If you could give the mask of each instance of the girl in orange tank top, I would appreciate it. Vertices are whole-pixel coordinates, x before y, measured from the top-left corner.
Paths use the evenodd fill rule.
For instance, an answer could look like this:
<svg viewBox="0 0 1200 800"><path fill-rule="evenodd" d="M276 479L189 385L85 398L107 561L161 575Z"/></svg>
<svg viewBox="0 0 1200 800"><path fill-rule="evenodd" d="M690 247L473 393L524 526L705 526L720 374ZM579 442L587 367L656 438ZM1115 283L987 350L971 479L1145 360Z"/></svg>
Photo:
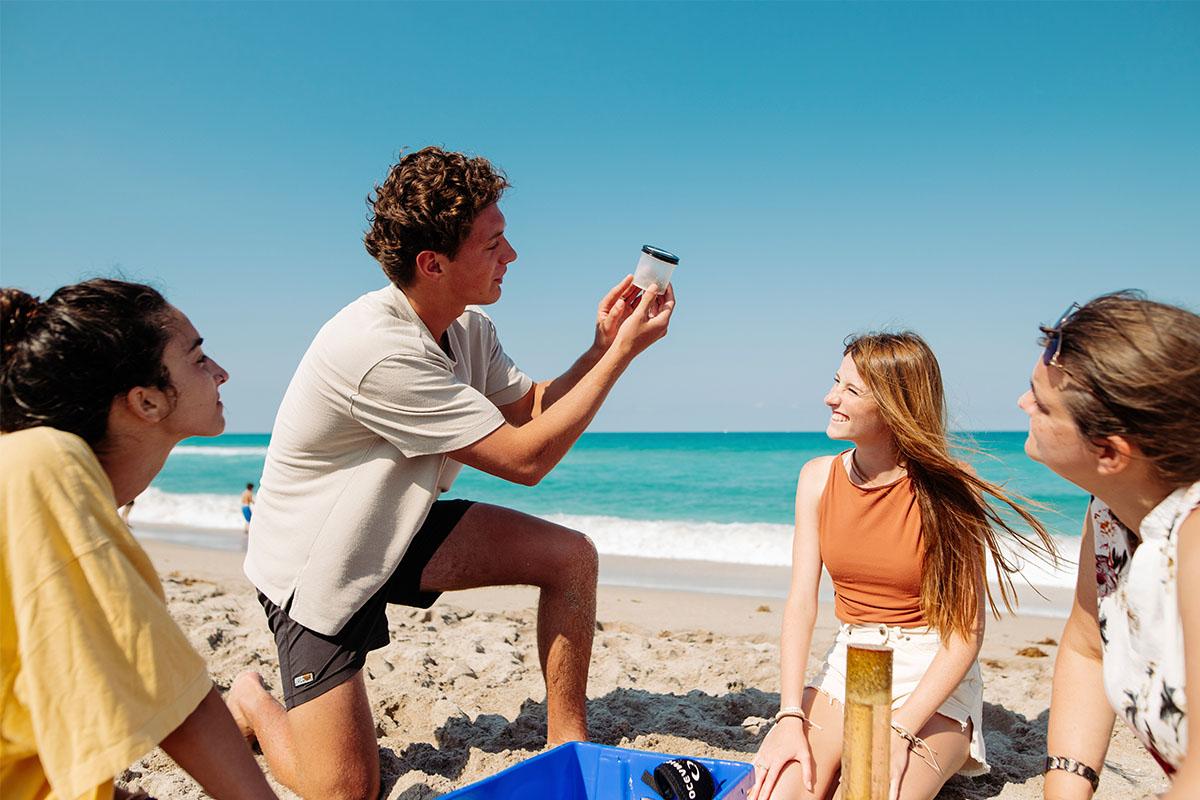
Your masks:
<svg viewBox="0 0 1200 800"><path fill-rule="evenodd" d="M784 614L781 650L781 708L756 757L752 800L825 798L837 784L840 768L846 649L851 644L884 644L893 650L893 723L891 780L901 800L929 800L956 771L975 776L987 771L982 728L982 685L977 659L983 633L985 600L995 609L985 578L985 559L991 557L1001 578L1001 597L1007 607L1012 596L1011 565L1000 553L998 539L1002 534L1039 556L1053 557L1053 544L1043 526L1014 498L978 477L950 454L940 370L933 353L917 334L906 333L865 335L850 340L825 403L832 413L826 434L855 444L853 450L808 461L801 470L797 488L792 583ZM835 588L835 612L842 625L815 678L806 687L804 679L818 603L818 589L822 568L828 569ZM1007 505L1035 531L1032 538L1013 531L987 499Z"/></svg>
<svg viewBox="0 0 1200 800"><path fill-rule="evenodd" d="M903 627L924 627L928 624L920 605L922 545L920 510L911 479L906 475L880 486L860 486L851 479L850 473L855 471L854 450L849 450L832 459L818 508L818 529L821 558L835 588L835 614L841 622L855 624L880 624Z"/></svg>

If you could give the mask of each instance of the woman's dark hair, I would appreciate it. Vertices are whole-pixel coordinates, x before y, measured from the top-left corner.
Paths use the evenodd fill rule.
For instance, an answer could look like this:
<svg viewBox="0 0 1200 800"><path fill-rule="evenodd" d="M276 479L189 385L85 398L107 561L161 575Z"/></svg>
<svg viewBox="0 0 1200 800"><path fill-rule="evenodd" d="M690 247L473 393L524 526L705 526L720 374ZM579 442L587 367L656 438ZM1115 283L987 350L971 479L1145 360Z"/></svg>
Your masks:
<svg viewBox="0 0 1200 800"><path fill-rule="evenodd" d="M44 425L80 435L93 449L105 438L109 413L114 399L135 387L144 386L167 390L171 388L168 372L163 363L163 352L171 334L171 307L160 293L146 285L108 279L96 279L60 288L44 303L23 291L7 287L0 290L0 431L11 432Z"/></svg>
<svg viewBox="0 0 1200 800"><path fill-rule="evenodd" d="M1082 435L1091 441L1119 434L1137 446L1161 479L1177 489L1200 480L1200 415L1196 412L1200 390L1200 316L1182 308L1146 299L1139 291L1123 291L1100 296L1083 305L1062 326L1058 360L1068 379L1063 390L1066 406Z"/></svg>

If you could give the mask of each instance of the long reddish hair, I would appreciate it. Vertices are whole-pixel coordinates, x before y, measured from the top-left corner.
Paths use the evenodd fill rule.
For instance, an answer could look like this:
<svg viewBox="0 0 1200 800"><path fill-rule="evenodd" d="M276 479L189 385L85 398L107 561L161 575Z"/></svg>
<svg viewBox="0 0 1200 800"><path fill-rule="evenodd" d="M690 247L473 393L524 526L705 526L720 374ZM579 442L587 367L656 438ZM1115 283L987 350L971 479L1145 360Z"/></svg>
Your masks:
<svg viewBox="0 0 1200 800"><path fill-rule="evenodd" d="M1006 609L1012 610L1016 597L1011 576L1020 568L1001 547L1001 538L1010 538L1019 548L1046 560L1057 561L1053 541L1041 522L1026 508L1034 504L978 477L951 452L940 367L931 349L919 335L907 331L895 333L871 333L848 338L844 353L851 357L878 406L914 486L921 513L924 549L920 602L926 620L946 638L954 632L964 636L977 628L981 586L994 615L1000 611L985 576L985 559L990 557L996 568L1001 598ZM1011 510L1032 529L1032 535L1016 531L992 503Z"/></svg>

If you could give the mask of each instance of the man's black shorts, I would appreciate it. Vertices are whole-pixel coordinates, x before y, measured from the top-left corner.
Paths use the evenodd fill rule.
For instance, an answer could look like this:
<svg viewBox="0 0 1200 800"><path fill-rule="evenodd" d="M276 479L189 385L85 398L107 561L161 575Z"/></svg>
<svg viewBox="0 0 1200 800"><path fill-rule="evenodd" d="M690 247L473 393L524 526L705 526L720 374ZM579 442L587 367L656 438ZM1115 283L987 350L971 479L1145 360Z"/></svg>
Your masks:
<svg viewBox="0 0 1200 800"><path fill-rule="evenodd" d="M259 591L258 598L264 609L277 646L285 705L289 709L313 699L343 683L363 667L368 652L386 646L389 640L386 608L389 603L424 608L430 607L441 593L420 591L421 574L431 558L474 502L465 500L435 501L400 563L389 579L351 618L336 635L328 636L309 629L289 618L286 608L280 608Z"/></svg>

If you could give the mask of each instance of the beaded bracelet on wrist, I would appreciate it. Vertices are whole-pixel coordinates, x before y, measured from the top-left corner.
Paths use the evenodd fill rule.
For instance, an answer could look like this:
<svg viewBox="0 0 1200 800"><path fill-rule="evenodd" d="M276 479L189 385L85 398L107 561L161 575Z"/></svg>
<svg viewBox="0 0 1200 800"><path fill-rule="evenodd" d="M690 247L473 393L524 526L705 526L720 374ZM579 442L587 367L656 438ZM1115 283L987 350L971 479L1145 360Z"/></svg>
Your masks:
<svg viewBox="0 0 1200 800"><path fill-rule="evenodd" d="M942 771L936 759L936 752L922 739L913 734L901 725L893 722L891 728L901 739L907 743L908 749L927 762L939 775Z"/></svg>
<svg viewBox="0 0 1200 800"><path fill-rule="evenodd" d="M800 706L784 706L773 716L773 722L776 724L786 717L795 717L801 720L802 724L807 724L819 730L823 728L810 720Z"/></svg>

